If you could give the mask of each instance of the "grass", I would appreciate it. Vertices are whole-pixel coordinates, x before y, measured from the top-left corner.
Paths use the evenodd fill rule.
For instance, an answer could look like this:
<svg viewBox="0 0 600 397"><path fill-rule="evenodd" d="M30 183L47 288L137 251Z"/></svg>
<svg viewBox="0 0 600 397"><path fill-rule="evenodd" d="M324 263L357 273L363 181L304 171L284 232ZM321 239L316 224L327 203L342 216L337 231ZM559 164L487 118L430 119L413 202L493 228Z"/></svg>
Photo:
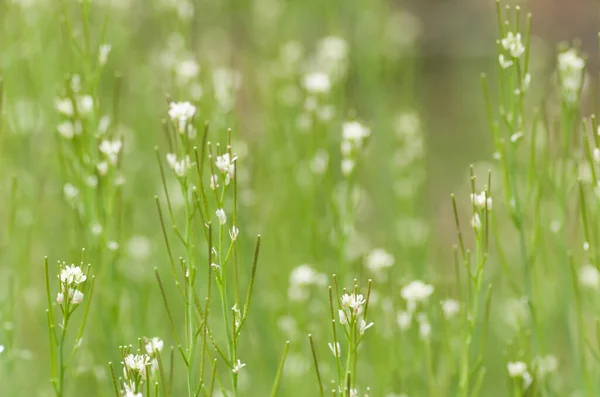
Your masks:
<svg viewBox="0 0 600 397"><path fill-rule="evenodd" d="M480 76L482 88L473 116L487 119L491 146L487 165L473 164L458 183L434 180L430 168L438 133L427 131L432 122L418 95L421 22L406 9L382 0L281 2L273 0L203 3L159 1L17 1L0 2L0 377L0 395L193 396L521 396L596 395L600 368L598 182L600 135L596 117L582 105L598 95L591 69L577 46L558 45L550 76L543 74L531 34L532 17L520 9L497 4L497 42L489 42L494 68ZM445 196L441 218L428 205L445 185L456 185Z"/></svg>

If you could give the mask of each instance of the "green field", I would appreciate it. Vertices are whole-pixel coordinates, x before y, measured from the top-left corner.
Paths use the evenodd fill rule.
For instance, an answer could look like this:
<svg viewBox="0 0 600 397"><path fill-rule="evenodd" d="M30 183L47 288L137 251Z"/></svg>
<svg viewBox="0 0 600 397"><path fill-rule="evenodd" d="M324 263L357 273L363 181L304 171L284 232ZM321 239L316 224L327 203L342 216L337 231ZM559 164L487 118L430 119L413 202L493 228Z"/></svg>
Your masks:
<svg viewBox="0 0 600 397"><path fill-rule="evenodd" d="M524 5L455 3L455 8L428 8L417 1L349 0L0 0L0 396L145 396L286 396L393 397L598 396L600 391L600 132L594 113L598 107L597 63L588 52L599 44L550 42L534 35L536 19ZM475 32L448 22L474 23Z"/></svg>

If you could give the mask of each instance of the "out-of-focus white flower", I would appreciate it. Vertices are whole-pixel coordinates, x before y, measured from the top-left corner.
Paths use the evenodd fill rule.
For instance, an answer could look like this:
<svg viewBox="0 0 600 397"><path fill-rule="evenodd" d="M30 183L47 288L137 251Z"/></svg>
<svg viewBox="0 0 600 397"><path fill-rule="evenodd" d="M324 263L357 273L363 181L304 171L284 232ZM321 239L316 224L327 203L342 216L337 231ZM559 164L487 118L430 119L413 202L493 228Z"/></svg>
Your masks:
<svg viewBox="0 0 600 397"><path fill-rule="evenodd" d="M411 302L424 302L428 300L428 299L434 291L434 287L419 280L416 280L409 283L409 284L402 288L401 295L406 301Z"/></svg>
<svg viewBox="0 0 600 397"><path fill-rule="evenodd" d="M350 158L343 158L341 162L341 171L344 176L348 176L352 173L354 169L356 164L355 160L354 160Z"/></svg>
<svg viewBox="0 0 600 397"><path fill-rule="evenodd" d="M227 217L225 211L222 209L220 208L216 210L216 215L218 219L220 224L223 225L226 223L227 219Z"/></svg>
<svg viewBox="0 0 600 397"><path fill-rule="evenodd" d="M85 95L80 97L77 100L77 109L79 113L79 115L84 116L91 114L94 109L94 101L91 95Z"/></svg>
<svg viewBox="0 0 600 397"><path fill-rule="evenodd" d="M108 57L111 51L112 47L110 44L103 44L99 46L98 57L98 61L100 65L104 65L107 63Z"/></svg>
<svg viewBox="0 0 600 397"><path fill-rule="evenodd" d="M474 206L479 209L482 209L487 208L487 210L491 210L493 202L487 191L483 191L479 193L473 193L470 195L471 201Z"/></svg>
<svg viewBox="0 0 600 397"><path fill-rule="evenodd" d="M577 99L583 84L585 61L582 57L580 57L576 49L573 48L558 54L558 71L562 88L565 99L570 102L575 102Z"/></svg>
<svg viewBox="0 0 600 397"><path fill-rule="evenodd" d="M163 350L164 343L161 339L157 337L154 337L146 341L145 348L146 352L150 355L152 355L157 351L159 352Z"/></svg>
<svg viewBox="0 0 600 397"><path fill-rule="evenodd" d="M348 141L354 143L358 145L365 139L370 135L370 129L366 127L357 121L351 121L343 124L343 140Z"/></svg>
<svg viewBox="0 0 600 397"><path fill-rule="evenodd" d="M185 158L178 160L176 154L170 153L166 155L167 162L172 169L178 177L182 177L186 175L187 170L191 168L192 164L189 156L185 156Z"/></svg>
<svg viewBox="0 0 600 397"><path fill-rule="evenodd" d="M555 372L558 368L558 359L553 355L548 355L544 356L538 356L533 359L533 365L535 369L537 376L542 378L551 373Z"/></svg>
<svg viewBox="0 0 600 397"><path fill-rule="evenodd" d="M412 313L408 311L402 311L404 312L399 312L397 316L397 323L401 330L406 330L411 327L412 319Z"/></svg>
<svg viewBox="0 0 600 397"><path fill-rule="evenodd" d="M96 167L98 171L99 175L103 176L107 174L108 170L109 167L107 162L106 161L102 161L97 164Z"/></svg>
<svg viewBox="0 0 600 397"><path fill-rule="evenodd" d="M512 66L513 65L513 61L509 59L505 59L507 58L502 54L500 54L499 57L499 62L500 66L504 69L506 69Z"/></svg>
<svg viewBox="0 0 600 397"><path fill-rule="evenodd" d="M460 305L458 301L453 299L446 299L441 302L442 309L445 317L450 318L457 314L460 310Z"/></svg>
<svg viewBox="0 0 600 397"><path fill-rule="evenodd" d="M527 364L518 360L517 362L509 362L507 365L507 369L510 377L515 378L521 378L523 382L523 385L526 389L531 384L533 380L531 375L528 370Z"/></svg>
<svg viewBox="0 0 600 397"><path fill-rule="evenodd" d="M318 149L314 157L311 161L310 166L312 172L317 175L322 175L327 169L329 158L329 154L327 150L320 148L322 149Z"/></svg>
<svg viewBox="0 0 600 397"><path fill-rule="evenodd" d="M57 125L57 130L61 136L67 139L72 139L76 135L81 134L81 123L79 122L64 121Z"/></svg>
<svg viewBox="0 0 600 397"><path fill-rule="evenodd" d="M175 70L177 81L180 85L184 85L197 78L200 72L200 68L197 62L193 59L189 59L181 62L177 65Z"/></svg>
<svg viewBox="0 0 600 397"><path fill-rule="evenodd" d="M518 58L522 56L525 51L525 48L522 42L521 36L520 32L515 34L512 32L508 32L505 38L502 39L501 42L502 47L514 58Z"/></svg>
<svg viewBox="0 0 600 397"><path fill-rule="evenodd" d="M366 259L366 263L365 264L368 269L374 272L377 272L390 267L394 264L395 261L394 256L389 253L383 249L377 248L370 252Z"/></svg>
<svg viewBox="0 0 600 397"><path fill-rule="evenodd" d="M176 123L179 133L184 133L187 124L194 116L196 112L196 107L189 102L170 102L170 108L168 114L172 121Z"/></svg>
<svg viewBox="0 0 600 397"><path fill-rule="evenodd" d="M472 218L471 221L471 226L476 230L480 230L482 225L481 218L478 213L475 213Z"/></svg>
<svg viewBox="0 0 600 397"><path fill-rule="evenodd" d="M71 117L74 113L74 109L73 102L68 98L57 98L55 102L55 104L57 111L61 114L65 116Z"/></svg>
<svg viewBox="0 0 600 397"><path fill-rule="evenodd" d="M107 156L111 164L116 164L118 159L118 155L122 147L122 141L118 140L113 141L103 140L99 147L99 151Z"/></svg>
<svg viewBox="0 0 600 397"><path fill-rule="evenodd" d="M68 183L63 186L63 191L64 195L67 200L71 201L77 197L79 193L79 191L76 187L71 184Z"/></svg>
<svg viewBox="0 0 600 397"><path fill-rule="evenodd" d="M596 267L590 264L584 264L579 270L579 281L582 286L592 288L598 288L600 281L600 273Z"/></svg>
<svg viewBox="0 0 600 397"><path fill-rule="evenodd" d="M305 75L303 81L303 86L308 93L315 94L324 94L329 92L331 88L331 82L328 75L322 72L314 72Z"/></svg>

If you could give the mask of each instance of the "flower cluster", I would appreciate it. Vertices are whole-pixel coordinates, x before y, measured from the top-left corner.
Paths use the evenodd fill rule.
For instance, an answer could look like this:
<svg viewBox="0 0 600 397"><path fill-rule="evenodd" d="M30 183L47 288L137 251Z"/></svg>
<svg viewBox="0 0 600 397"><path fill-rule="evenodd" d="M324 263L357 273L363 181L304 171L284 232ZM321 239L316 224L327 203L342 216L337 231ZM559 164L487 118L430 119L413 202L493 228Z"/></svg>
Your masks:
<svg viewBox="0 0 600 397"><path fill-rule="evenodd" d="M82 291L84 284L87 279L87 275L82 271L81 267L73 265L70 266L63 263L64 264L59 265L60 270L59 279L60 288L56 298L58 304L65 307L65 312L68 313L74 310L75 306L80 304L84 298L84 294Z"/></svg>
<svg viewBox="0 0 600 397"><path fill-rule="evenodd" d="M503 48L507 51L510 56L515 59L519 58L523 55L525 51L525 47L522 42L522 38L520 33L507 32L506 36L501 40L501 44Z"/></svg>
<svg viewBox="0 0 600 397"><path fill-rule="evenodd" d="M215 165L218 170L221 174L224 179L224 182L227 187L235 174L235 163L237 159L237 155L232 155L228 153L225 153L216 157ZM211 179L211 187L214 191L218 186L217 182L219 177L213 175Z"/></svg>
<svg viewBox="0 0 600 397"><path fill-rule="evenodd" d="M562 52L558 56L558 73L563 96L566 102L573 104L577 102L583 85L584 75L585 61L578 53L576 49L573 48Z"/></svg>
<svg viewBox="0 0 600 397"><path fill-rule="evenodd" d="M168 112L169 116L176 127L177 132L181 134L185 133L188 129L188 126L191 126L191 122L196 112L196 107L189 102L171 102L169 105L169 110Z"/></svg>
<svg viewBox="0 0 600 397"><path fill-rule="evenodd" d="M369 128L366 127L357 121L343 123L342 132L341 152L342 156L341 168L343 176L349 176L355 168L356 162L357 151L364 145L364 141L369 137L371 132Z"/></svg>
<svg viewBox="0 0 600 397"><path fill-rule="evenodd" d="M367 323L363 316L364 308L367 303L367 301L362 294L357 294L353 293L351 294L344 294L341 298L341 309L338 310L339 320L340 324L351 327L357 324L361 337L365 332L366 330L374 325L374 322Z"/></svg>
<svg viewBox="0 0 600 397"><path fill-rule="evenodd" d="M509 362L507 365L507 369L510 377L516 379L521 379L523 388L526 389L530 386L533 381L532 376L528 370L528 367L526 363L521 361L514 362Z"/></svg>
<svg viewBox="0 0 600 397"><path fill-rule="evenodd" d="M303 264L293 269L289 278L289 283L288 296L291 301L305 301L309 298L310 286L325 286L327 282L327 276L324 274L317 271L311 266L307 264Z"/></svg>
<svg viewBox="0 0 600 397"><path fill-rule="evenodd" d="M174 172L180 178L184 177L188 169L192 168L192 163L189 156L186 156L180 159L178 159L177 155L173 153L168 153L166 156L167 162L170 167Z"/></svg>
<svg viewBox="0 0 600 397"><path fill-rule="evenodd" d="M428 338L431 331L431 327L426 315L423 313L416 314L419 304L425 304L434 291L434 287L419 280L416 280L411 282L402 288L401 293L402 298L406 301L407 307L406 311L399 312L397 316L397 322L401 330L407 330L411 325L414 316L418 321L421 338Z"/></svg>

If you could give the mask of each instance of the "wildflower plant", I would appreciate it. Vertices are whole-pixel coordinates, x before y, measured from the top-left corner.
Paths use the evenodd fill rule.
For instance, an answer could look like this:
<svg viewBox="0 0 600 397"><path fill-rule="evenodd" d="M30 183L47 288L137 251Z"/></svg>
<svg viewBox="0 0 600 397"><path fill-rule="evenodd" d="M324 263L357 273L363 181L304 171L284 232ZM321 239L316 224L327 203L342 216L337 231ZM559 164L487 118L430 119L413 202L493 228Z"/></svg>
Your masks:
<svg viewBox="0 0 600 397"><path fill-rule="evenodd" d="M51 381L56 396L62 396L67 395L66 377L72 363L83 342L83 336L93 293L93 277L90 272L91 265L84 266L83 261L79 266L58 262L57 267L57 292L53 298L47 257L45 261L46 293L48 307L46 312L48 328L51 362ZM83 307L78 329L70 332L76 332L72 345L68 344L67 331L73 327L69 328L73 321L74 313L81 305Z"/></svg>

